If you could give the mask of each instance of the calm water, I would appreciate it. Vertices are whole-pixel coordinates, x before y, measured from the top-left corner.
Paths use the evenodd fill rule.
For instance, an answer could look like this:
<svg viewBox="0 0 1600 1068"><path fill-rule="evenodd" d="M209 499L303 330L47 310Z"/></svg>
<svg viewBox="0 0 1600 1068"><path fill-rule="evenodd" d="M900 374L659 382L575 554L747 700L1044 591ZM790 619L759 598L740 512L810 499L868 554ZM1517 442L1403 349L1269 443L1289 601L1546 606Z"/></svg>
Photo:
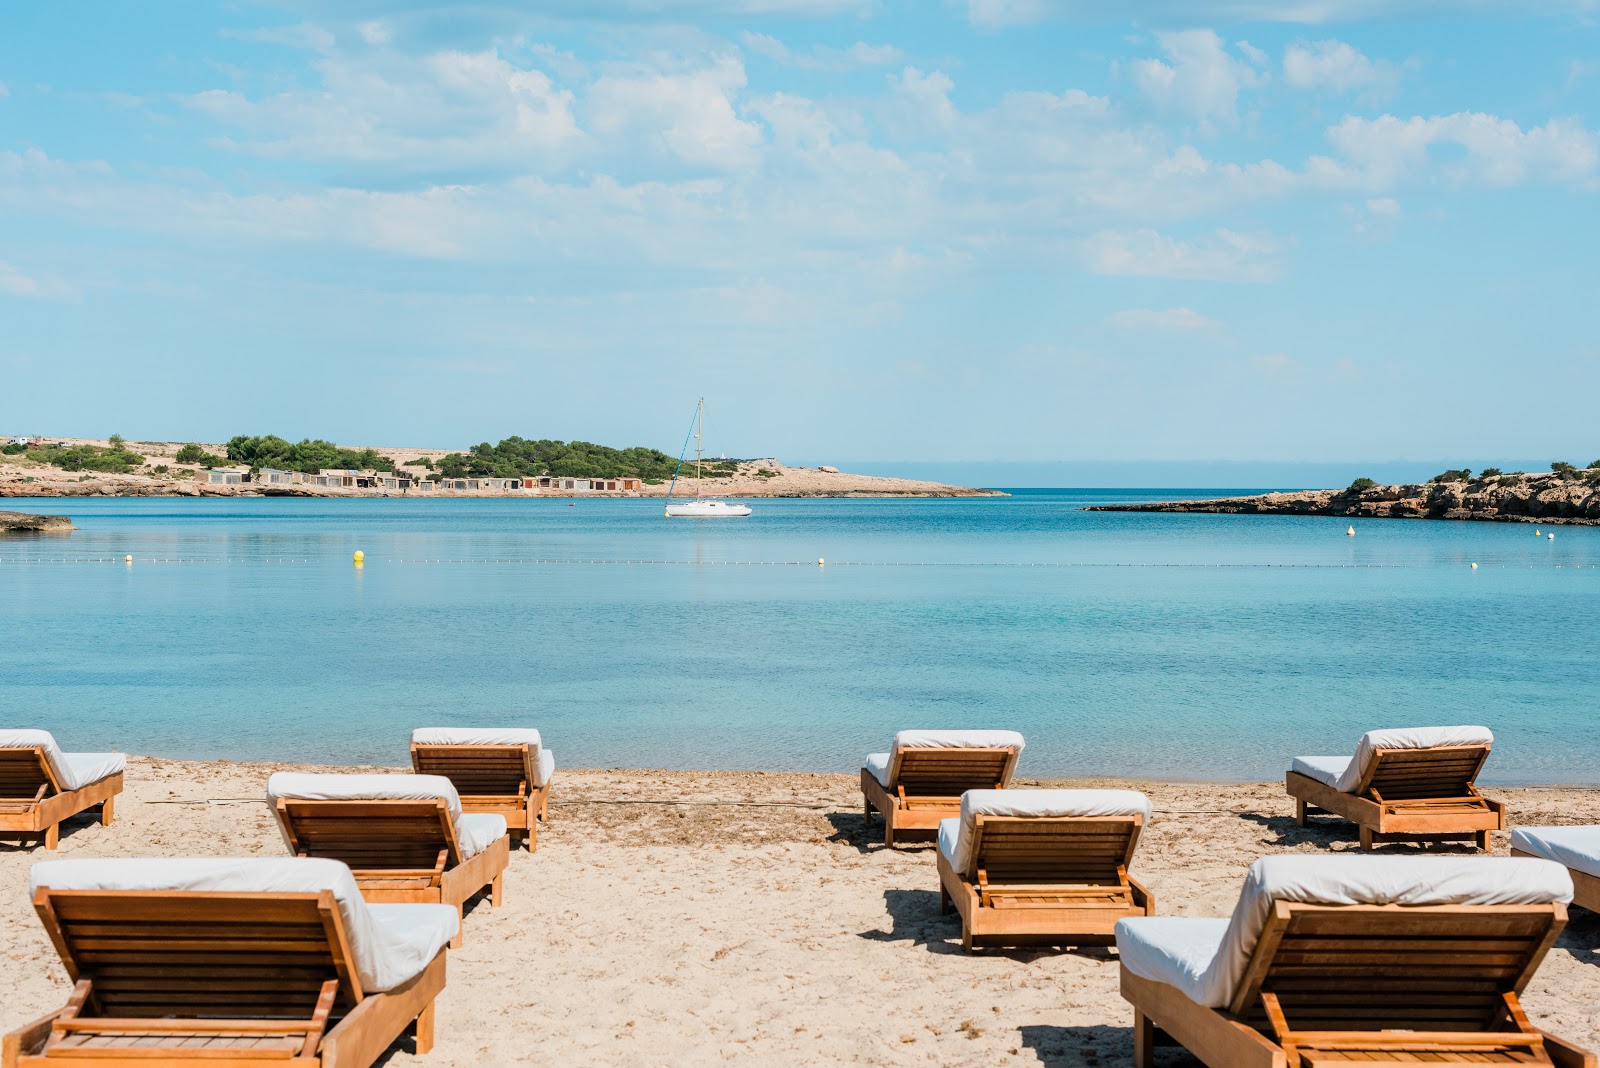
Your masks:
<svg viewBox="0 0 1600 1068"><path fill-rule="evenodd" d="M1083 503L1171 496L1153 491L1027 491L1008 499L759 501L752 520L666 521L652 500L365 501L105 499L8 502L8 507L70 514L81 529L69 536L0 539L0 723L51 728L66 746L185 757L403 763L408 729L421 724L524 723L540 727L562 766L852 770L899 727L1012 726L1028 735L1023 774L1275 779L1294 753L1348 752L1365 728L1469 721L1490 724L1499 738L1486 778L1502 782L1600 783L1600 528L1556 528L1553 543L1521 525L1356 520L1353 539L1340 519L1083 513Z"/></svg>

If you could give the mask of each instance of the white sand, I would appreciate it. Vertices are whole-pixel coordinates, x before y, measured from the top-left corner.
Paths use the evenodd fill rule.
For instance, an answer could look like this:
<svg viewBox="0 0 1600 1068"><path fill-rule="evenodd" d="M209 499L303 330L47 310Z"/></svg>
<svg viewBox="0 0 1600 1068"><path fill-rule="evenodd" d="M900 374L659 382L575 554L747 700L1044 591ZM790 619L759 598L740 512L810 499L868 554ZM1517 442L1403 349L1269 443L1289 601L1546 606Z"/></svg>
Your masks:
<svg viewBox="0 0 1600 1068"><path fill-rule="evenodd" d="M712 1062L1103 1066L1131 1063L1131 1011L1118 995L1114 952L959 951L959 922L938 915L932 848L881 849L881 831L866 833L853 775L561 771L538 854L514 852L500 911L480 901L467 916L465 948L451 953L433 1054L417 1059L403 1045L388 1064L479 1067L506 1064L696 1065ZM1261 853L1355 849L1353 828L1297 829L1281 785L1135 785L1152 795L1157 810L1134 865L1165 915L1225 915L1247 867ZM80 819L69 824L57 855L277 854L284 848L260 799L268 773L288 767L139 759L131 760L117 821L107 829ZM27 870L44 851L0 848L0 952L8 994L0 1019L7 1030L62 1005L70 985L26 898ZM1600 1049L1600 917L1574 908L1572 922L1524 996L1535 1021L1573 1040ZM1489 790L1509 802L1515 823L1570 823L1600 820L1600 791ZM767 801L779 807L629 803L643 801ZM1195 1064L1175 1049L1163 1054L1163 1065Z"/></svg>

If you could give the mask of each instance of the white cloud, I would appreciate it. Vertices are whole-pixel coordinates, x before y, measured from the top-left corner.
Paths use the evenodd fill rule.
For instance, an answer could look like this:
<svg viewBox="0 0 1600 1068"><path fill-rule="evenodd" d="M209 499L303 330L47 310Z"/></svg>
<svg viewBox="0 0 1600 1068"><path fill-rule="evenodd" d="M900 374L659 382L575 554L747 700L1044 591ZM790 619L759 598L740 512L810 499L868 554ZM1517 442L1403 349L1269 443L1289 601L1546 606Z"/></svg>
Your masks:
<svg viewBox="0 0 1600 1068"><path fill-rule="evenodd" d="M1409 0L1400 6L1389 0L1181 0L1134 0L1117 6L1116 11L1135 22L1149 19L1210 20L1220 23L1273 22L1315 25L1395 16L1398 7L1414 17L1435 14L1461 16L1533 15L1550 16L1568 15L1591 16L1595 9L1594 0L1468 0ZM991 29L1038 23L1051 19L1101 21L1107 18L1105 6L1082 0L966 0L968 18L974 24Z"/></svg>
<svg viewBox="0 0 1600 1068"><path fill-rule="evenodd" d="M1171 238L1149 228L1127 232L1102 232L1091 237L1085 245L1090 270L1100 274L1226 281L1266 281L1278 274L1277 259L1280 249L1277 241L1266 234L1243 234L1219 227L1212 235L1193 242Z"/></svg>
<svg viewBox="0 0 1600 1068"><path fill-rule="evenodd" d="M389 163L424 169L446 166L473 167L539 160L549 164L551 152L574 148L581 135L572 109L573 93L556 86L542 70L518 66L495 52L442 51L417 58L386 53L372 60L332 57L320 63L321 87L297 89L253 100L237 90L208 90L185 98L188 106L235 132L217 139L215 144L274 158L333 160L351 163Z"/></svg>
<svg viewBox="0 0 1600 1068"><path fill-rule="evenodd" d="M1127 309L1118 311L1107 317L1106 324L1115 328L1132 332L1210 332L1222 330L1222 324L1187 307L1179 307L1165 310L1145 309Z"/></svg>
<svg viewBox="0 0 1600 1068"><path fill-rule="evenodd" d="M1385 60L1374 61L1345 42L1330 39L1304 44L1291 45L1285 51L1283 63L1285 82L1294 88L1344 93L1355 91L1382 93L1392 91L1399 79L1399 68Z"/></svg>
<svg viewBox="0 0 1600 1068"><path fill-rule="evenodd" d="M26 275L9 263L0 260L0 293L21 297L38 297L41 293L41 286L37 280Z"/></svg>
<svg viewBox="0 0 1600 1068"><path fill-rule="evenodd" d="M1392 197L1377 197L1366 200L1366 208L1374 216L1387 219L1397 219L1401 216L1402 212L1399 202Z"/></svg>
<svg viewBox="0 0 1600 1068"><path fill-rule="evenodd" d="M1508 187L1532 181L1547 181L1593 188L1600 159L1600 139L1574 119L1554 119L1525 131L1512 120L1482 113L1460 112L1451 115L1402 119L1387 114L1373 120L1350 116L1328 131L1328 138L1346 163L1359 171L1370 186L1383 190L1406 180L1422 180L1434 169L1452 183ZM1460 150L1459 158L1443 161L1430 158L1430 149L1443 144Z"/></svg>
<svg viewBox="0 0 1600 1068"><path fill-rule="evenodd" d="M595 130L609 136L639 137L683 162L729 168L754 166L762 136L760 125L739 118L732 98L747 85L744 67L735 57L722 57L708 66L673 72L634 67L603 75L591 85L587 101Z"/></svg>
<svg viewBox="0 0 1600 1068"><path fill-rule="evenodd" d="M817 45L804 52L794 52L780 40L768 34L745 31L740 33L740 40L749 50L782 65L799 69L841 71L894 64L902 58L901 50L891 45L872 45L859 41L847 48L839 48Z"/></svg>
<svg viewBox="0 0 1600 1068"><path fill-rule="evenodd" d="M1203 120L1234 121L1240 90L1260 84L1260 75L1249 65L1229 55L1221 38L1210 29L1157 33L1157 42L1167 59L1142 59L1131 63L1132 80L1159 109Z"/></svg>
<svg viewBox="0 0 1600 1068"><path fill-rule="evenodd" d="M392 40L392 35L389 29L383 22L375 20L361 23L357 28L361 37L366 43L376 45L388 44Z"/></svg>

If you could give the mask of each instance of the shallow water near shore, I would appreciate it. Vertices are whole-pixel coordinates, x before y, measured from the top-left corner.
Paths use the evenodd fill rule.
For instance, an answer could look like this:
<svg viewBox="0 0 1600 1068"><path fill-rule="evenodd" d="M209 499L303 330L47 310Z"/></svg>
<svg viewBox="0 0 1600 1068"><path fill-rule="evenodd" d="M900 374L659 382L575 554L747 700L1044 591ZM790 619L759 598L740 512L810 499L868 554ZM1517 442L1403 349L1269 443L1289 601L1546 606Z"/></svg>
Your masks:
<svg viewBox="0 0 1600 1068"><path fill-rule="evenodd" d="M1484 780L1507 783L1600 783L1600 528L1556 527L1553 542L1527 525L1388 520L1348 519L1081 512L1082 504L1259 491L1023 491L1010 498L918 500L757 500L751 520L666 520L653 500L50 499L9 501L7 507L72 516L73 535L0 538L0 725L49 727L66 746L206 759L403 763L410 727L437 724L537 725L563 766L844 771L903 727L1012 726L1028 735L1023 774L1225 780L1275 779L1295 753L1347 753L1365 728L1476 721L1498 735Z"/></svg>

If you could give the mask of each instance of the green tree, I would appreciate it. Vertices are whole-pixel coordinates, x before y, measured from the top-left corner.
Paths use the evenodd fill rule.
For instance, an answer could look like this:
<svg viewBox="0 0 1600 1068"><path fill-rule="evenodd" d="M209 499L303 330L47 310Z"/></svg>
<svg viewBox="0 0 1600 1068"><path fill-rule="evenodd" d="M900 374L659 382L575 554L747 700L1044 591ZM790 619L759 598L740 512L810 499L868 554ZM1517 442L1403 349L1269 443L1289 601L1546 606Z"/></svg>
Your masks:
<svg viewBox="0 0 1600 1068"><path fill-rule="evenodd" d="M1574 478L1577 474L1577 469L1570 463L1562 461L1556 461L1551 463L1551 471L1557 475L1566 478Z"/></svg>
<svg viewBox="0 0 1600 1068"><path fill-rule="evenodd" d="M125 439L119 434L113 433L108 440L109 446L114 449L120 449L125 443Z"/></svg>
<svg viewBox="0 0 1600 1068"><path fill-rule="evenodd" d="M206 452L199 444L189 443L182 446L178 451L175 458L176 462L184 464L195 464L210 467L218 467L225 463L225 458Z"/></svg>
<svg viewBox="0 0 1600 1068"><path fill-rule="evenodd" d="M1494 467L1484 469L1480 472L1479 477L1481 479L1496 478L1502 475L1501 469Z"/></svg>
<svg viewBox="0 0 1600 1068"><path fill-rule="evenodd" d="M1466 482L1470 480L1471 469L1453 469L1441 473L1433 477L1430 481L1437 483Z"/></svg>
<svg viewBox="0 0 1600 1068"><path fill-rule="evenodd" d="M1354 480L1348 488L1347 492L1352 493L1360 493L1364 491L1375 487L1378 484L1371 478L1362 477Z"/></svg>

